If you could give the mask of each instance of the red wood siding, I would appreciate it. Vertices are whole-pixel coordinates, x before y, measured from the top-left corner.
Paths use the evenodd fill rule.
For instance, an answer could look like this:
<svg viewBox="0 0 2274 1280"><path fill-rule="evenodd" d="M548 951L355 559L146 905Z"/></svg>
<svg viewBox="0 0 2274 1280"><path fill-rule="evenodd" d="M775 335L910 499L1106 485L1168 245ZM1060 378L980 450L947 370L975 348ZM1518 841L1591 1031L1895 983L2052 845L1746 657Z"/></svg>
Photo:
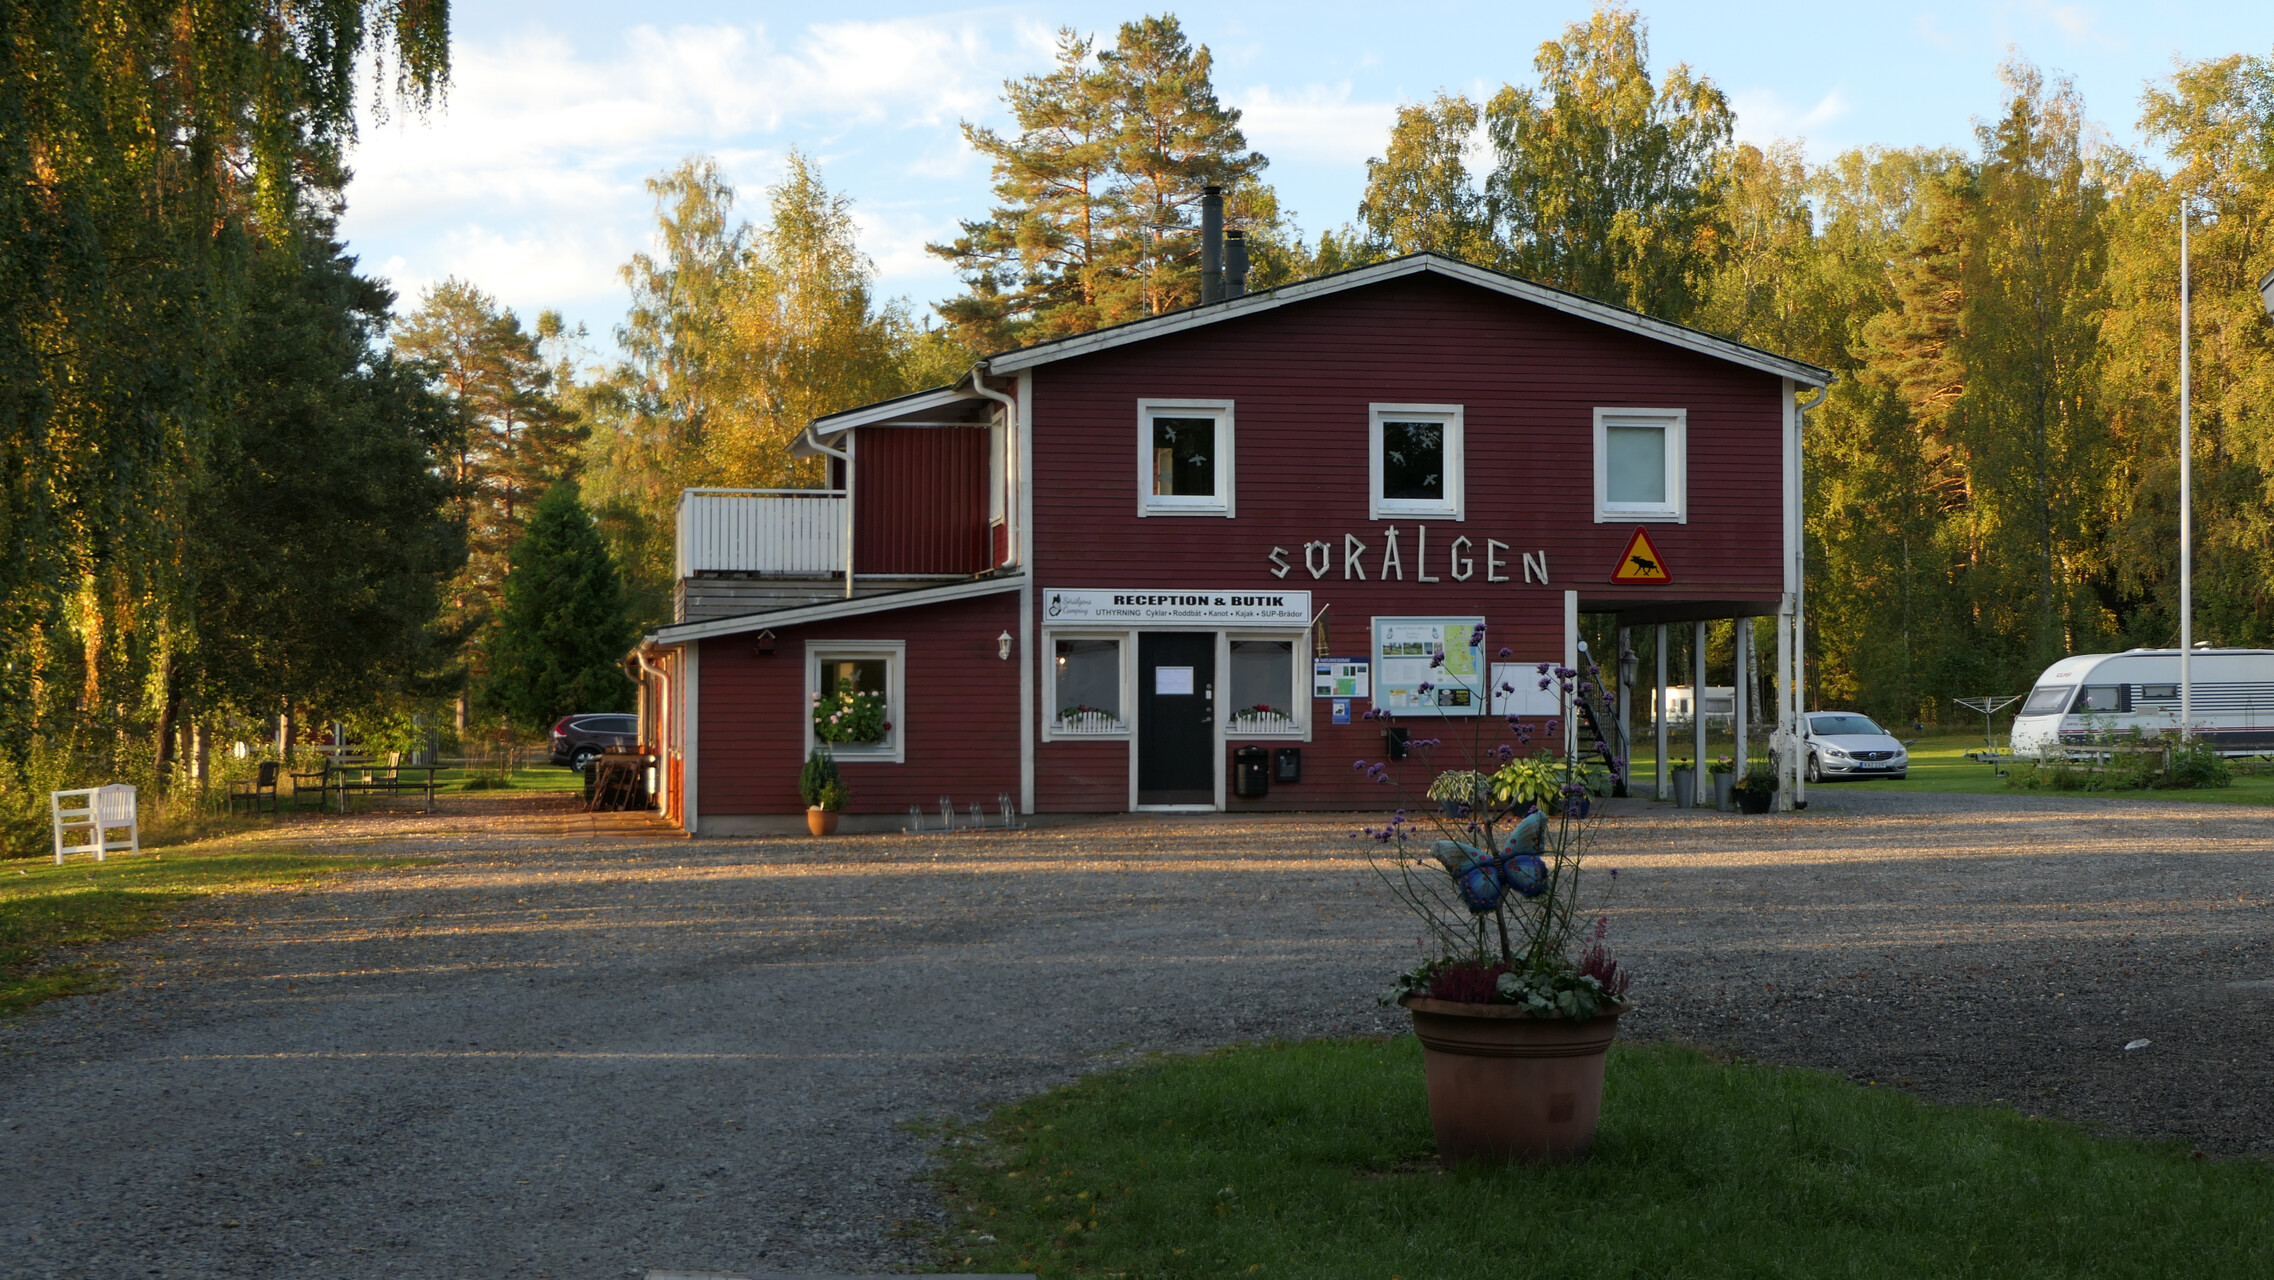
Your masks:
<svg viewBox="0 0 2274 1280"><path fill-rule="evenodd" d="M976 800L993 815L1001 792L1019 801L1018 663L998 658L997 636L1017 629L1016 593L778 629L774 655L760 656L748 635L702 641L699 776L701 818L802 812L796 781L804 759L805 667L808 641L904 641L906 705L892 712L906 743L905 764L840 760L851 813L901 813L914 803L936 816L939 797L949 795L962 813Z"/></svg>
<svg viewBox="0 0 2274 1280"><path fill-rule="evenodd" d="M990 543L988 429L872 427L859 429L855 450L855 572L862 574L976 574L990 568Z"/></svg>
<svg viewBox="0 0 2274 1280"><path fill-rule="evenodd" d="M1120 812L1128 807L1130 795L1129 752L1132 748L1127 739L1058 741L1038 744L1036 811L1041 812Z"/></svg>
<svg viewBox="0 0 2274 1280"><path fill-rule="evenodd" d="M1331 611L1335 653L1367 653L1373 615L1482 613L1495 650L1508 645L1515 661L1563 660L1563 591L1577 588L1589 612L1642 602L1727 601L1771 610L1781 588L1780 379L1437 277L1399 280L1033 370L1036 587L1304 589ZM1647 525L1675 580L1667 587L1614 589L1607 580L1635 524L1593 522L1593 412L1597 407L1686 408L1688 523ZM1141 397L1234 400L1236 518L1137 516L1136 403ZM1465 409L1466 520L1368 519L1368 410L1371 403L1461 404ZM1332 726L1317 702L1302 784L1272 786L1269 807L1393 807L1388 788L1364 782L1350 761L1382 756L1382 722ZM1468 583L1453 581L1446 558L1453 537L1471 537L1478 567ZM1343 579L1341 546L1347 532L1367 543L1366 581ZM1507 543L1506 583L1485 583L1482 554L1487 537ZM1305 541L1333 543L1333 568L1316 580L1301 565ZM1398 528L1403 577L1379 580L1387 532ZM1521 554L1546 552L1549 583L1525 583ZM1298 567L1274 578L1267 556L1276 545ZM1417 567L1418 529L1427 525L1428 562ZM1072 787L1045 765L1040 787ZM1429 768L1415 760L1410 775L1425 782ZM1421 738L1432 722L1405 718Z"/></svg>

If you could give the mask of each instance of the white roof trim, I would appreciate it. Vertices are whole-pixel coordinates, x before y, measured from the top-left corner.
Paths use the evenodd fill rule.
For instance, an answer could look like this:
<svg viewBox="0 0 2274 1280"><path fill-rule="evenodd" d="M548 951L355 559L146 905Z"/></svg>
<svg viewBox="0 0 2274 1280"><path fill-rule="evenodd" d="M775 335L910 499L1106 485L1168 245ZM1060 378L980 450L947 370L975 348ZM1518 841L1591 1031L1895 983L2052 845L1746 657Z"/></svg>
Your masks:
<svg viewBox="0 0 2274 1280"><path fill-rule="evenodd" d="M666 626L644 638L640 647L673 645L715 637L955 601L1017 590L1023 580L1016 575L889 593L769 612Z"/></svg>
<svg viewBox="0 0 2274 1280"><path fill-rule="evenodd" d="M1090 333L1044 343L989 358L984 365L990 373L1005 374L1378 283L1419 274L1438 274L1565 313L1814 387L1829 385L1835 375L1830 371L1689 328L1430 253L1417 253L1377 264Z"/></svg>
<svg viewBox="0 0 2274 1280"><path fill-rule="evenodd" d="M809 426L818 435L833 435L847 429L884 422L908 415L933 411L966 402L978 401L985 402L985 398L970 390L952 386L907 395L816 419Z"/></svg>

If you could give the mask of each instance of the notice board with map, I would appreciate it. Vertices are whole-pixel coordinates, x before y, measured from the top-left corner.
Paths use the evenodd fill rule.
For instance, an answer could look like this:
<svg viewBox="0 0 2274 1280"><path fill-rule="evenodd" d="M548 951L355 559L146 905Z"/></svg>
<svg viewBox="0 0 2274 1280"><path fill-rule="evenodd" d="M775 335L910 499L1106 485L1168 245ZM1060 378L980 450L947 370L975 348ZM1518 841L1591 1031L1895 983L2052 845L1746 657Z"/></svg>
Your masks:
<svg viewBox="0 0 2274 1280"><path fill-rule="evenodd" d="M1479 648L1469 643L1485 620L1480 616L1448 616L1444 617L1374 617L1373 622L1374 707L1404 714L1476 715L1484 713L1489 701L1487 694L1488 666Z"/></svg>

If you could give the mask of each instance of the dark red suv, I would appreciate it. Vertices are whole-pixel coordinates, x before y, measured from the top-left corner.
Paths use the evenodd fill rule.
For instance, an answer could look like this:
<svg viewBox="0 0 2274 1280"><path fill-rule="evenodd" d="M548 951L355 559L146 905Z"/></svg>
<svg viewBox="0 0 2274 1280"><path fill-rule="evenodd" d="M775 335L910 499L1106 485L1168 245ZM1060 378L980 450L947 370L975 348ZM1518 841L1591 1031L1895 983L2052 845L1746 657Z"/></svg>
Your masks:
<svg viewBox="0 0 2274 1280"><path fill-rule="evenodd" d="M553 764L584 770L609 747L638 745L638 717L628 714L592 713L566 716L552 727L550 758Z"/></svg>

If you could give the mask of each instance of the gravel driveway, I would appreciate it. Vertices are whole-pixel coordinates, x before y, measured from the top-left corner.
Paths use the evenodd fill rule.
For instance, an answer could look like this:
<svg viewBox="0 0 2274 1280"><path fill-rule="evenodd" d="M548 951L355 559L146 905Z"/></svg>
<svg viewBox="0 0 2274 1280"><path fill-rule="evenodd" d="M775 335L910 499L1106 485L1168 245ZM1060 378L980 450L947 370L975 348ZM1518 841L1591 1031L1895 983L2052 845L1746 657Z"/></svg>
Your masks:
<svg viewBox="0 0 2274 1280"><path fill-rule="evenodd" d="M936 1208L920 1182L928 1142L907 1121L980 1110L1136 1054L1257 1038L1383 1032L1400 1023L1372 997L1413 955L1413 931L1374 886L1345 817L1110 819L1010 833L734 842L674 840L562 811L507 813L337 819L280 828L262 838L440 860L199 907L186 927L114 948L124 985L0 1026L0 1277L625 1277L655 1270L875 1270L916 1264ZM2228 1153L2274 1154L2273 824L2261 809L2074 799L1868 795L1821 788L1807 815L1743 820L1618 804L1600 825L1598 865L1620 867L1612 941L1640 973L1632 1035L1679 1035L1776 1061L1825 1067L1944 1100L1993 1101Z"/></svg>

